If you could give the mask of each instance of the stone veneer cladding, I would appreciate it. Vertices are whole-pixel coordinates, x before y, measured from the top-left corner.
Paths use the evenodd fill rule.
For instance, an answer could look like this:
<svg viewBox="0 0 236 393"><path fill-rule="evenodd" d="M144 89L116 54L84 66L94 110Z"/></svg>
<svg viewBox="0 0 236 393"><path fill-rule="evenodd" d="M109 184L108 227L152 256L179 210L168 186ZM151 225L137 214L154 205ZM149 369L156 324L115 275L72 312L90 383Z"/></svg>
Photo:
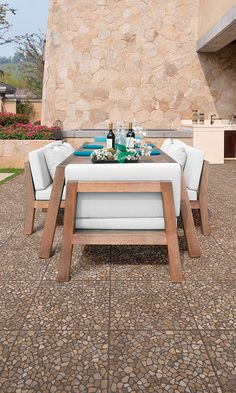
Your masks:
<svg viewBox="0 0 236 393"><path fill-rule="evenodd" d="M201 110L209 117L210 113L215 113L224 118L229 117L236 111L236 45L232 44L217 53L205 54L196 54L196 43L198 32L199 0L50 0L46 53L42 121L50 126L56 119L62 120L65 129L76 128L96 128L103 127L108 123L109 119L113 121L122 120L126 122L136 119L149 128L179 128L181 118L191 118L191 110L197 108Z"/></svg>

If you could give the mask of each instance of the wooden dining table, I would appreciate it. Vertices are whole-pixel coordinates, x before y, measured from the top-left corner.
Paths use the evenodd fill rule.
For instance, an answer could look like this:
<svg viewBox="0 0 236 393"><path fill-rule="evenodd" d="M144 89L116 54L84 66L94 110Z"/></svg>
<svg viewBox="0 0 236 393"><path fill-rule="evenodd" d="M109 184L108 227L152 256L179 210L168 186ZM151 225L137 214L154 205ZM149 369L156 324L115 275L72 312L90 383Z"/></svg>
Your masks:
<svg viewBox="0 0 236 393"><path fill-rule="evenodd" d="M57 166L55 174L49 203L46 215L45 223L42 236L39 253L39 257L43 259L47 259L51 256L56 227L57 219L58 214L62 199L62 195L65 183L65 167L69 164L89 164L94 165L91 160L90 156L77 156L72 154ZM195 227L191 208L185 183L183 171L182 170L181 181L181 215L183 222L183 227L185 235L188 251L190 257L200 257L200 249ZM146 163L176 163L173 159L165 153L159 149L160 150L160 154L147 157L147 156L142 157L140 160L143 165ZM84 150L82 145L77 151Z"/></svg>

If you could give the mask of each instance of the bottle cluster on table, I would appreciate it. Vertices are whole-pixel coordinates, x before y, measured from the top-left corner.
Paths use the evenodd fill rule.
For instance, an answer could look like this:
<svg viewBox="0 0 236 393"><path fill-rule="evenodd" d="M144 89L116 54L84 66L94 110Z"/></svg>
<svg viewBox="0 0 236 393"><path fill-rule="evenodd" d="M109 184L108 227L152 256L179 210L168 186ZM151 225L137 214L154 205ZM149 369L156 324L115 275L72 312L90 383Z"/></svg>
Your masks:
<svg viewBox="0 0 236 393"><path fill-rule="evenodd" d="M118 125L116 135L114 134L113 127L113 123L109 123L109 127L108 130L106 147L109 148L115 148L115 144L118 144L126 146L128 148L134 148L135 146L135 133L134 131L132 122L129 123L128 131L127 134L123 125Z"/></svg>

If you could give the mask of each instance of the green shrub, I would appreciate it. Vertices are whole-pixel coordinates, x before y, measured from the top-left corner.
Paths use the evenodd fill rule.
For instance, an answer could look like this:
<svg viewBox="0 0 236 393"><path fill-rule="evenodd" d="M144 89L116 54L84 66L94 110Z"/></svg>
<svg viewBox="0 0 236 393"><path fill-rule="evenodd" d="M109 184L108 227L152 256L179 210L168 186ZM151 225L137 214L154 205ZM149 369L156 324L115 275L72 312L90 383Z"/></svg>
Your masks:
<svg viewBox="0 0 236 393"><path fill-rule="evenodd" d="M34 111L32 103L28 100L17 100L16 105L16 110L17 114L23 114L29 117L34 117L35 115L35 111Z"/></svg>

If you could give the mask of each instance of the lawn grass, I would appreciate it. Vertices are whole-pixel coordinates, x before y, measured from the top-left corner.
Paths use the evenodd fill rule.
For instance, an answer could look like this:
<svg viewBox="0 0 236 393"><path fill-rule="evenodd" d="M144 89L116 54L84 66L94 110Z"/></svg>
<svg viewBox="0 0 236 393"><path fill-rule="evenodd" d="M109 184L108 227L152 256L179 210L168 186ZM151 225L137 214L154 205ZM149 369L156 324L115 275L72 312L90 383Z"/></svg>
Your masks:
<svg viewBox="0 0 236 393"><path fill-rule="evenodd" d="M22 173L23 173L24 170L20 168L0 168L0 173L12 173L12 175L1 181L0 180L0 185L1 185L8 181L12 179L16 176Z"/></svg>

